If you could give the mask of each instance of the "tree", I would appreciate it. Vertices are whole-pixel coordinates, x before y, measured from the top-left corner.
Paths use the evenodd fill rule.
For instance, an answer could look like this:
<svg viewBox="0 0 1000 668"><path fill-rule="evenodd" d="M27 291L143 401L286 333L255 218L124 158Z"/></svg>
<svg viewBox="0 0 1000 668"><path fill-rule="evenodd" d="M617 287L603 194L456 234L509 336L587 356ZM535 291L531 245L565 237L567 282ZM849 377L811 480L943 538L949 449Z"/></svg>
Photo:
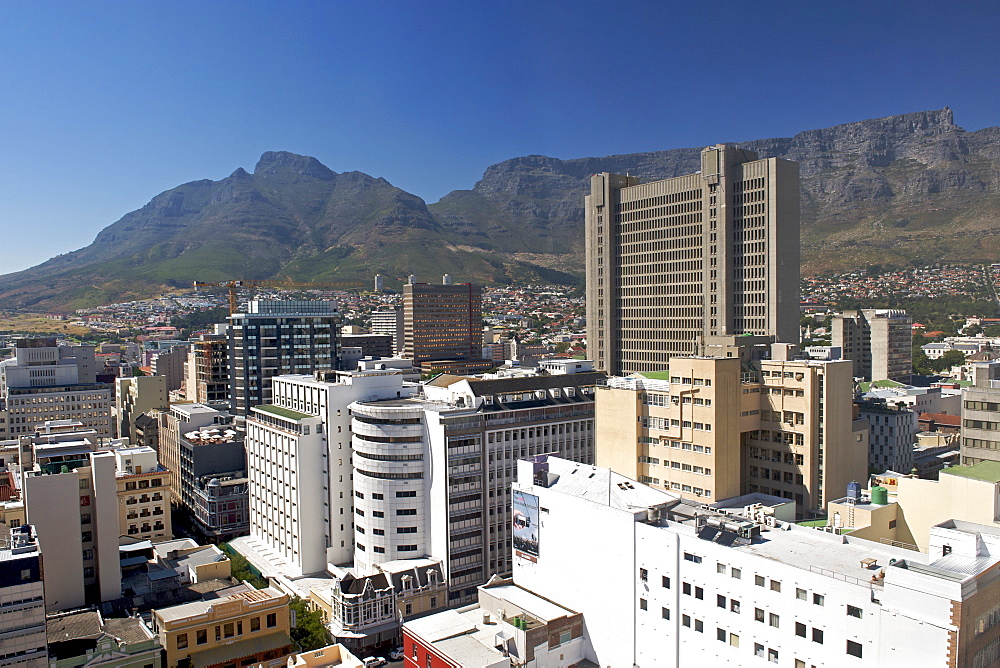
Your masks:
<svg viewBox="0 0 1000 668"><path fill-rule="evenodd" d="M937 371L945 371L954 366L958 366L964 364L966 355L958 350L949 350L936 360L930 360L930 367Z"/></svg>
<svg viewBox="0 0 1000 668"><path fill-rule="evenodd" d="M964 327L962 333L967 336L977 336L983 332L982 327L978 324L972 324Z"/></svg>
<svg viewBox="0 0 1000 668"><path fill-rule="evenodd" d="M569 350L571 345L570 342L559 342L555 344L554 352L559 353L564 353Z"/></svg>
<svg viewBox="0 0 1000 668"><path fill-rule="evenodd" d="M329 645L331 641L329 634L323 622L320 610L309 610L307 602L298 597L292 597L289 602L289 607L295 616L295 627L291 629L291 639L300 646L302 651L308 651L318 649Z"/></svg>

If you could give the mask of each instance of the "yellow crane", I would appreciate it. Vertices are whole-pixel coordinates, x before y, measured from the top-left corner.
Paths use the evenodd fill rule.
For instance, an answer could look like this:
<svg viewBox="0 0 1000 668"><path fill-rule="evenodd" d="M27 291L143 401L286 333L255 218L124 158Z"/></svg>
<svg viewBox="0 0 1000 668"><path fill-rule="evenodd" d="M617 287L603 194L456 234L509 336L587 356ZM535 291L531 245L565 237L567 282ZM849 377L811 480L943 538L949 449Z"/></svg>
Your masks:
<svg viewBox="0 0 1000 668"><path fill-rule="evenodd" d="M196 290L211 287L227 287L230 315L238 311L238 289L243 288L269 287L286 288L349 288L362 287L367 284L356 281L316 282L300 282L287 280L273 279L247 280L241 279L232 279L227 281L211 282L194 281L193 285Z"/></svg>

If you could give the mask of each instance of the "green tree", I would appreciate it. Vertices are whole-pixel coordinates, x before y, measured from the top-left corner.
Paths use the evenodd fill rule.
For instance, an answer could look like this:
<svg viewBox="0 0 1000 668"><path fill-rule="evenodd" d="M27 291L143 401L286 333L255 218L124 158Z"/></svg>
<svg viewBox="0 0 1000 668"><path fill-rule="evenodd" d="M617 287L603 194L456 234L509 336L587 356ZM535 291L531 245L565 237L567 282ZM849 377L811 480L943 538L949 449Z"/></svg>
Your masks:
<svg viewBox="0 0 1000 668"><path fill-rule="evenodd" d="M322 619L322 615L319 610L309 610L307 602L298 597L293 597L289 603L290 610L294 612L295 622L295 627L291 629L291 639L300 646L302 651L308 651L325 647L331 643L331 639Z"/></svg>
<svg viewBox="0 0 1000 668"><path fill-rule="evenodd" d="M983 332L985 336L993 338L1000 337L1000 325L992 325L986 327Z"/></svg>
<svg viewBox="0 0 1000 668"><path fill-rule="evenodd" d="M556 353L564 353L569 350L571 345L570 342L557 342L554 349Z"/></svg>
<svg viewBox="0 0 1000 668"><path fill-rule="evenodd" d="M966 355L958 350L949 350L936 360L930 360L930 364L931 368L937 371L945 371L954 366L962 365L965 361Z"/></svg>

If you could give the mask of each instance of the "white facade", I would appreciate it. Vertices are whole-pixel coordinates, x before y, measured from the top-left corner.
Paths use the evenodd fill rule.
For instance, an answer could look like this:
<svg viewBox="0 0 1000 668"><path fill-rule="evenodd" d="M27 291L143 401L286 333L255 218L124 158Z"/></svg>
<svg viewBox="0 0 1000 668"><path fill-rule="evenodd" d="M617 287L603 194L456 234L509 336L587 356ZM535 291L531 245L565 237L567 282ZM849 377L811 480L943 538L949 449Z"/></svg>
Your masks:
<svg viewBox="0 0 1000 668"><path fill-rule="evenodd" d="M0 639L0 666L17 666L25 668L45 668L49 665L47 654L45 604L41 560L35 535L29 525L12 531L6 548L0 551Z"/></svg>
<svg viewBox="0 0 1000 668"><path fill-rule="evenodd" d="M515 583L583 615L587 638L586 657L602 666L750 666L759 658L785 666L991 665L1000 646L1000 626L996 619L998 587L993 580L1000 557L1000 539L995 528L950 521L933 528L929 555L777 522L764 526L732 516L722 516L606 470L551 458L519 462L515 491L538 497L537 554L515 557Z"/></svg>
<svg viewBox="0 0 1000 668"><path fill-rule="evenodd" d="M301 574L324 571L331 564L349 564L354 556L354 516L351 451L351 419L348 407L355 400L399 397L414 391L403 387L401 375L391 371L321 372L318 376L300 375L278 376L273 379L273 404L254 407L247 421L246 442L250 488L250 535L263 542Z"/></svg>

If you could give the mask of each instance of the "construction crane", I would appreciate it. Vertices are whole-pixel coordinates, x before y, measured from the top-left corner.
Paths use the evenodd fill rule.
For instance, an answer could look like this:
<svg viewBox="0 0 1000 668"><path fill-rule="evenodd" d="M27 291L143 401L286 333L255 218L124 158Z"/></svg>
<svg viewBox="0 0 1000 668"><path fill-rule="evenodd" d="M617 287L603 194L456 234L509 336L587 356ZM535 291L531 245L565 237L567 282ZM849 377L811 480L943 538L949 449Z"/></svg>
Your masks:
<svg viewBox="0 0 1000 668"><path fill-rule="evenodd" d="M264 279L256 280L231 279L227 281L213 282L194 281L193 286L196 290L211 287L227 287L230 314L236 313L239 305L238 298L238 289L243 288L270 287L283 288L350 288L363 287L368 284L356 281L318 282L299 282L287 280Z"/></svg>

